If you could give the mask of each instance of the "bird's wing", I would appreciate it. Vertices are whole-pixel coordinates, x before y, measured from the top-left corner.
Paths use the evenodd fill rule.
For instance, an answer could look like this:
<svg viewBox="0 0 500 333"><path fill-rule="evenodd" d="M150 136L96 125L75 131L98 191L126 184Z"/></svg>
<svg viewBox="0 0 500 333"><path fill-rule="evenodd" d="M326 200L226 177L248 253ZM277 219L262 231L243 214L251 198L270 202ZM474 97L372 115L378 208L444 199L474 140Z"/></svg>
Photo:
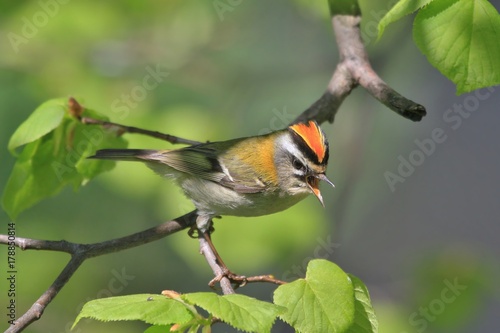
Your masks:
<svg viewBox="0 0 500 333"><path fill-rule="evenodd" d="M165 151L161 152L161 156L149 156L149 158L165 164L179 171L211 181L215 182L232 189L239 193L257 193L265 190L266 186L259 178L255 171L249 167L240 166L237 173L228 170L224 164L219 161L216 150L209 144L203 144L201 145L188 147L176 150Z"/></svg>
<svg viewBox="0 0 500 333"><path fill-rule="evenodd" d="M178 171L196 176L210 181L219 182L226 176L222 171L217 160L216 155L214 150L206 147L204 148L200 148L193 146L175 150L157 152L156 154L148 156L148 160L165 164Z"/></svg>

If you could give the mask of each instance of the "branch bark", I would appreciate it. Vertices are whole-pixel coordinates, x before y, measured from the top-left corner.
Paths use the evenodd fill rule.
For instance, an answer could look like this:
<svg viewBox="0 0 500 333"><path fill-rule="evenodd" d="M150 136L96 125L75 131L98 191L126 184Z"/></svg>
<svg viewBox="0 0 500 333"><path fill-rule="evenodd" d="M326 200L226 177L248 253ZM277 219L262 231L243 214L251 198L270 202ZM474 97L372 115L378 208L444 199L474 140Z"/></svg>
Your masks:
<svg viewBox="0 0 500 333"><path fill-rule="evenodd" d="M293 123L304 122L315 119L319 123L326 121L332 123L339 108L343 101L353 89L360 85L379 101L398 114L413 121L420 121L426 114L425 107L406 98L397 92L384 82L373 69L371 65L361 37L360 25L361 19L361 14L352 14L350 15L332 15L332 24L339 51L340 59L324 94L306 110L293 121ZM334 1L330 1L331 8Z"/></svg>
<svg viewBox="0 0 500 333"><path fill-rule="evenodd" d="M215 277L223 276L222 277L219 282L220 285L224 294L231 294L235 293L235 292L228 277L224 276L224 271L222 267L218 264L216 256L208 242L200 232L200 236L198 237L200 245L200 253L205 256L207 262L211 268Z"/></svg>
<svg viewBox="0 0 500 333"><path fill-rule="evenodd" d="M70 97L68 101L69 113L76 118L82 123L88 125L98 125L104 128L113 130L119 135L126 133L136 134L140 134L148 136L169 142L173 144L180 144L195 145L201 143L193 140L185 139L171 135L155 131L148 130L130 126L123 125L111 122L88 117L83 117L84 107L75 100L77 99Z"/></svg>
<svg viewBox="0 0 500 333"><path fill-rule="evenodd" d="M52 284L37 300L30 309L15 321L5 332L10 333L20 332L32 323L41 317L45 309L69 280L75 272L85 260L102 255L123 250L148 243L162 238L189 227L196 224L197 211L193 211L176 219L162 223L152 228L127 236L98 243L90 244L85 244L73 243L65 241L52 241L23 238L16 238L15 245L23 250L43 250L63 252L71 254L71 259ZM8 244L8 235L0 235L0 244Z"/></svg>
<svg viewBox="0 0 500 333"><path fill-rule="evenodd" d="M126 126L111 122L96 119L87 117L83 117L80 119L83 124L94 125L99 125L105 128L110 128L116 130L119 134L128 133L134 133L146 135L155 138L169 142L173 144L180 144L195 145L201 143L198 141L190 140L167 134L162 133L160 132L147 130L131 126Z"/></svg>

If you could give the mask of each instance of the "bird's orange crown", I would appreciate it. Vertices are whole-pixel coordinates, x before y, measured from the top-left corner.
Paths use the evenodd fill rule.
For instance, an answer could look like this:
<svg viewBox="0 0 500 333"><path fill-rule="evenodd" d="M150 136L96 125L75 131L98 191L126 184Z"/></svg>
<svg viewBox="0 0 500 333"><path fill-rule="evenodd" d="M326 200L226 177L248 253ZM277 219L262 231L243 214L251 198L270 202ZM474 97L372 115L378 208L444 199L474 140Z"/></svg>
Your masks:
<svg viewBox="0 0 500 333"><path fill-rule="evenodd" d="M289 128L296 142L301 146L306 149L303 150L307 152L308 157L314 162L321 165L325 165L328 160L328 143L324 134L319 126L315 121L312 120L306 123L298 123L291 126Z"/></svg>

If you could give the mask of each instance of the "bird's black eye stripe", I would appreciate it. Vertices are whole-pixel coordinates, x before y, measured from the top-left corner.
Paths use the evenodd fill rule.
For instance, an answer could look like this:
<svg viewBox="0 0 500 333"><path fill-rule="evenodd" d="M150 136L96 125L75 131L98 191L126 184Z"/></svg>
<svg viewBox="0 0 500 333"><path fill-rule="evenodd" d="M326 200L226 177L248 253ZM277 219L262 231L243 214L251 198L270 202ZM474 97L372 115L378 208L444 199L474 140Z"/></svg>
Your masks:
<svg viewBox="0 0 500 333"><path fill-rule="evenodd" d="M292 159L292 166L297 170L305 170L305 166L304 165L301 161L294 157Z"/></svg>

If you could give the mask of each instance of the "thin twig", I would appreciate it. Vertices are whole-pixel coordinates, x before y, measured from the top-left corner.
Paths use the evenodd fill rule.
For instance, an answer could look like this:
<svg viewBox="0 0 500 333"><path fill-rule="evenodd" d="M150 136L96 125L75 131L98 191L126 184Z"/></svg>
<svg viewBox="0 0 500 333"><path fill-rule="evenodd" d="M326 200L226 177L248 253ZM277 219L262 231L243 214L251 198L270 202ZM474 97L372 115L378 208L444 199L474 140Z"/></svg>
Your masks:
<svg viewBox="0 0 500 333"><path fill-rule="evenodd" d="M210 281L209 286L213 288L216 282L220 283L224 295L225 294L230 294L235 293L232 283L235 283L236 288L244 286L248 283L257 282L267 282L279 285L285 284L286 282L275 278L271 275L261 275L248 277L235 274L230 271L229 270L218 253L213 244L208 233L204 233L198 232L198 236L200 244L200 253L204 255L215 276L215 278Z"/></svg>
<svg viewBox="0 0 500 333"><path fill-rule="evenodd" d="M155 131L148 130L130 126L123 125L107 121L105 121L89 117L83 117L82 115L84 112L84 107L75 100L77 99L70 97L68 101L68 105L69 113L76 118L80 120L81 123L88 125L99 125L105 128L116 131L117 135L122 135L124 133L135 133L145 135L162 140L169 142L173 144L182 144L193 145L200 144L200 142L192 140L186 139L171 135Z"/></svg>
<svg viewBox="0 0 500 333"><path fill-rule="evenodd" d="M228 271L226 265L219 262L218 255L213 247L205 237L201 236L199 237L200 247L200 253L204 255L207 262L212 269L215 277L209 284L209 285L213 286L214 282L219 282L221 286L223 294L230 294L235 293L231 283L232 279L237 284L236 287L243 286L248 283L263 282L273 283L279 285L286 284L287 282L277 279L272 275L265 275L251 276L249 277L236 275Z"/></svg>
<svg viewBox="0 0 500 333"><path fill-rule="evenodd" d="M207 262L211 268L215 277L220 277L219 283L221 287L223 294L231 294L235 293L230 281L227 276L224 276L225 273L222 267L218 264L216 256L208 242L204 237L200 235L199 239L200 247L200 252L205 258Z"/></svg>
<svg viewBox="0 0 500 333"><path fill-rule="evenodd" d="M261 282L265 282L272 283L278 285L282 285L288 283L285 281L274 278L274 276L272 275L258 275L256 276L251 276L246 278L246 282L248 283Z"/></svg>
<svg viewBox="0 0 500 333"><path fill-rule="evenodd" d="M51 241L22 238L16 238L15 245L24 250L44 250L64 252L71 254L71 259L53 283L39 298L31 307L31 308L14 322L6 331L9 333L20 332L33 322L40 318L46 308L75 272L86 259L130 248L154 241L165 237L195 224L197 212L193 211L174 220L165 222L152 228L123 237L93 244L85 244L73 243L65 241ZM0 244L8 244L9 240L7 235L0 235Z"/></svg>
<svg viewBox="0 0 500 333"><path fill-rule="evenodd" d="M82 117L80 121L84 124L93 125L100 125L104 127L109 129L116 130L119 134L126 133L136 133L145 135L172 143L173 144L182 144L195 145L201 143L193 140L186 139L171 135L162 133L156 131L152 131L130 126L121 125L116 123L105 121L87 117Z"/></svg>

